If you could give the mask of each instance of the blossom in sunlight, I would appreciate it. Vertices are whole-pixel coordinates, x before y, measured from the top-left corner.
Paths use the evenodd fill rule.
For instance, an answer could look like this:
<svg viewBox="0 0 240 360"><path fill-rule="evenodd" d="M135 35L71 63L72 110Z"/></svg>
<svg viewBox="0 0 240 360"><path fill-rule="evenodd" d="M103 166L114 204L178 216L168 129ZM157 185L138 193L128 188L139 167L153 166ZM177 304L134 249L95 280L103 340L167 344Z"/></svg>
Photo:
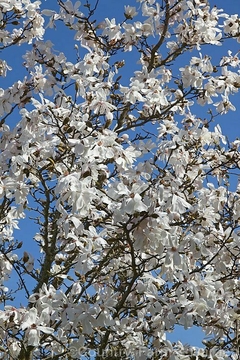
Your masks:
<svg viewBox="0 0 240 360"><path fill-rule="evenodd" d="M27 344L30 346L34 346L34 347L39 345L40 337L40 332L42 332L46 334L52 334L55 330L47 326L45 326L47 320L48 323L50 319L50 317L48 311L48 309L43 310L39 318L37 310L36 308L31 308L28 313L24 316L23 321L21 325L21 329L26 331Z"/></svg>
<svg viewBox="0 0 240 360"><path fill-rule="evenodd" d="M125 10L124 15L125 15L127 19L131 19L139 13L136 11L136 7L133 7L128 5L126 6L125 4L124 8Z"/></svg>

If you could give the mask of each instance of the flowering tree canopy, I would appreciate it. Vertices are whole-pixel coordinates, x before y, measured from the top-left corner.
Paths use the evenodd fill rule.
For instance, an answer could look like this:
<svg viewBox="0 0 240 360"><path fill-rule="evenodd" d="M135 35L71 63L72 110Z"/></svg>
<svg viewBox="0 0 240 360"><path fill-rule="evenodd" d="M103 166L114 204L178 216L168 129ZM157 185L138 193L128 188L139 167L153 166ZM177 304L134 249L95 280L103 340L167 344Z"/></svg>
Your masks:
<svg viewBox="0 0 240 360"><path fill-rule="evenodd" d="M0 299L0 345L1 359L139 359L190 360L239 359L240 292L239 283L240 261L240 187L237 182L240 165L240 140L229 141L223 134L217 121L221 116L235 109L232 98L240 89L239 55L225 49L228 43L240 43L240 19L236 14L229 15L206 0L139 0L130 5L122 4L123 11L114 18L99 12L101 0L77 2L66 1L0 0L0 73L2 80L0 91ZM168 336L178 326L187 329L200 327L207 337L201 348L170 341ZM50 41L61 37L65 31L69 40L71 54L65 53ZM10 65L9 54L21 54L23 64ZM27 228L36 231L32 239L27 233Z"/></svg>

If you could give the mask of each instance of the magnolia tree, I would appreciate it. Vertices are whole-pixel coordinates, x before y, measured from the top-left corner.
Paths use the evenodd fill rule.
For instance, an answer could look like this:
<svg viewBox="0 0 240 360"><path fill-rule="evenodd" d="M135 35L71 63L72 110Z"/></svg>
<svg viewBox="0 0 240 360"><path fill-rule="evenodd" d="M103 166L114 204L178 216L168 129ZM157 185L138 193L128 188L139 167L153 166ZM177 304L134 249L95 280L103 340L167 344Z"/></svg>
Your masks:
<svg viewBox="0 0 240 360"><path fill-rule="evenodd" d="M239 359L240 293L239 285L240 257L240 188L236 180L240 165L240 140L228 141L217 122L221 115L235 109L231 97L240 89L239 56L227 50L229 44L240 43L240 18L236 15L228 15L206 0L139 0L134 4L122 6L122 13L115 20L99 11L101 0L80 3L60 0L45 2L26 0L1 1L0 6L1 69L2 85L0 92L0 195L0 292L1 304L0 317L1 359L149 359L180 360ZM168 336L178 326L187 329L200 327L207 337L201 348L170 341ZM49 40L62 36L66 31L72 54L65 54ZM9 64L9 53L23 56L22 63ZM32 238L21 230L22 225L36 231Z"/></svg>

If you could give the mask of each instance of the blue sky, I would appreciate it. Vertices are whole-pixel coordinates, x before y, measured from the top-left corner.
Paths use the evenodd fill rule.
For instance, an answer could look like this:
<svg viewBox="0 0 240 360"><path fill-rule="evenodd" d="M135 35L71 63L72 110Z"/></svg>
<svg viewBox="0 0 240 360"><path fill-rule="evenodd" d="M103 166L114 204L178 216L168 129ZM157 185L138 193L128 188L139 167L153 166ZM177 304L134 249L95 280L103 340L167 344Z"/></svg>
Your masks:
<svg viewBox="0 0 240 360"><path fill-rule="evenodd" d="M10 48L0 54L0 58L7 60L14 70L8 74L7 79L3 80L0 86L4 87L13 82L24 77L26 73L22 65L23 62L22 55L27 46L25 45L19 49L18 47ZM71 40L71 30L65 31L62 25L61 27L62 31L51 29L47 30L45 39L50 38L55 45L54 48L67 54L70 61L76 61L76 53L74 49L75 42ZM115 17L118 22L122 19L121 15L123 12L124 4L139 7L139 3L136 4L134 0L99 0L98 19L111 18ZM228 136L231 141L236 137L240 137L239 123L240 115L240 109L235 112L231 112L225 116L216 118L221 125L224 134ZM203 337L203 332L199 329L192 329L185 331L179 326L169 338L175 341L180 340L184 343L189 343L196 346L201 346L201 341ZM229 41L222 46L216 49L216 47L208 46L207 50L209 55L215 58L227 54L227 50L231 50L234 54L240 50L240 45L233 41ZM211 5L217 4L218 8L223 8L228 14L235 14L240 12L239 0L210 0ZM25 221L21 221L22 229L16 232L16 237L20 240L32 242L32 238L35 233L35 229L32 224ZM121 53L122 58L127 59L127 65L125 68L125 79L131 78L136 67L132 53ZM56 8L56 0L43 1L42 8ZM231 99L237 108L240 101L239 93ZM10 122L12 127L19 119L17 113L13 113L16 115L11 118ZM184 64L179 62L173 66L180 67ZM199 111L199 115L202 115L202 110L198 107L195 111ZM96 2L91 0L90 3L94 4Z"/></svg>

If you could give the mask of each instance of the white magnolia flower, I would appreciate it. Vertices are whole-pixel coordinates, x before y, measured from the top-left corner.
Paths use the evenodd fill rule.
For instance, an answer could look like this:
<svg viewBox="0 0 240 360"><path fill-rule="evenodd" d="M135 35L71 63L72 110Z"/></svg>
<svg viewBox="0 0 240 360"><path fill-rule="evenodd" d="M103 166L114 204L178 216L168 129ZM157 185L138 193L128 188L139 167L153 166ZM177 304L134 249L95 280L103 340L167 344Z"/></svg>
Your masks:
<svg viewBox="0 0 240 360"><path fill-rule="evenodd" d="M26 331L26 335L27 335L26 339L28 345L30 346L34 346L35 347L39 345L40 341L41 332L45 333L46 334L52 334L55 330L51 328L47 326L46 327L46 322L49 322L50 317L49 316L48 309L44 309L39 318L38 312L36 308L31 308L25 316L24 315L23 321L21 325L21 329Z"/></svg>
<svg viewBox="0 0 240 360"><path fill-rule="evenodd" d="M125 9L124 13L127 19L131 19L139 13L136 11L136 7L133 7L128 5L126 6L125 4L124 9Z"/></svg>

